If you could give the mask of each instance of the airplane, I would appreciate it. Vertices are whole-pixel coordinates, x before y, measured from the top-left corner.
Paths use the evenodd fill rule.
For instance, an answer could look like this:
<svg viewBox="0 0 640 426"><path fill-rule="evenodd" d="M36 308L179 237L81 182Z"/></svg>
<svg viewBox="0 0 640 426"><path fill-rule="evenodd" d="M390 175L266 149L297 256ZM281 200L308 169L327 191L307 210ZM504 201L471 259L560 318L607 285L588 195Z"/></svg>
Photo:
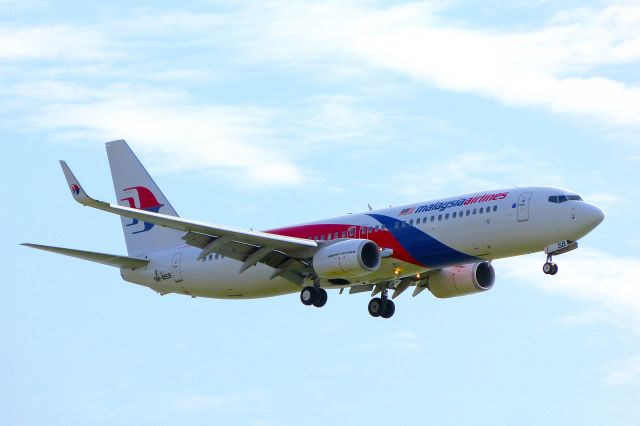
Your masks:
<svg viewBox="0 0 640 426"><path fill-rule="evenodd" d="M118 204L109 203L91 198L63 160L60 164L73 197L79 204L120 215L128 254L124 256L29 243L22 243L26 246L117 267L125 281L148 287L161 295L174 293L197 297L228 299L262 298L299 292L303 305L322 307L327 303L327 289L349 289L349 293L372 292L367 311L372 317L391 318L395 311L394 299L412 286L414 298L427 288L436 298L448 298L489 291L496 281L492 260L539 252L547 254L542 272L554 276L559 270L552 257L577 249L579 240L599 225L605 218L602 210L569 190L537 186L492 190L365 212L263 231L242 229L181 218L125 141L117 140L105 144Z"/></svg>

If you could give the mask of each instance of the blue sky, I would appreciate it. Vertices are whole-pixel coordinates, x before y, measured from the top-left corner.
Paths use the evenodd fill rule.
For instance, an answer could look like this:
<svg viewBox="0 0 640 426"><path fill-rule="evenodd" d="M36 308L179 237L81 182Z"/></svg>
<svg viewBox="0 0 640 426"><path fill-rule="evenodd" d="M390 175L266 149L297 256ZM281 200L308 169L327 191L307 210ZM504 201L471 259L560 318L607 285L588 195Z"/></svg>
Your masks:
<svg viewBox="0 0 640 426"><path fill-rule="evenodd" d="M274 2L94 3L0 0L0 137L5 151L2 256L5 261L0 336L5 345L0 354L0 424L22 425L149 424L312 425L384 422L390 424L636 425L640 416L640 238L637 233L640 166L640 7L634 2L520 0L395 2L372 1ZM261 229L380 207L493 188L542 184L570 188L605 209L608 219L582 242L579 250L557 258L561 271L554 277L542 275L543 254L496 261L497 283L489 293L452 300L437 300L425 292L415 298L403 294L392 321L373 320L366 312L367 296L330 293L328 305L319 311L301 306L297 295L242 302L163 296L121 281L117 270L16 246L25 241L125 254L119 219L80 207L70 199L57 160L66 159L93 196L114 199L103 142L120 138L127 139L182 216L240 227Z"/></svg>

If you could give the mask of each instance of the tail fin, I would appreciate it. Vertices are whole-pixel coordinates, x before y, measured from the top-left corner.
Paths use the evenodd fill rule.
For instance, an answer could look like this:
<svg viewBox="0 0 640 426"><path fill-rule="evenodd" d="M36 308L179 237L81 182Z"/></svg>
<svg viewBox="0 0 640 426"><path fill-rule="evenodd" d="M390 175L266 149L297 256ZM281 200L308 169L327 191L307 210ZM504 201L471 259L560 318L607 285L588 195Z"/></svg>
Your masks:
<svg viewBox="0 0 640 426"><path fill-rule="evenodd" d="M123 139L106 143L106 148L118 205L174 216L179 216L130 148ZM133 219L122 217L122 226L129 256L140 256L144 254L184 244L181 238L184 233Z"/></svg>

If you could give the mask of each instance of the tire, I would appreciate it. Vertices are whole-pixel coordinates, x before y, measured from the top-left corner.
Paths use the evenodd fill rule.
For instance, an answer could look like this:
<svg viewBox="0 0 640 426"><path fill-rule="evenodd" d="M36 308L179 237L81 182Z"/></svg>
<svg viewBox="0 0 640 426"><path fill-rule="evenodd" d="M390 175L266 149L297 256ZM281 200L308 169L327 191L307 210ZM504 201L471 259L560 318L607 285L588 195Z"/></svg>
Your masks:
<svg viewBox="0 0 640 426"><path fill-rule="evenodd" d="M317 301L316 299L313 303L313 307L314 306L318 308L322 307L326 304L328 297L326 290L319 288L318 290L317 288L318 294Z"/></svg>
<svg viewBox="0 0 640 426"><path fill-rule="evenodd" d="M546 274L552 274L554 264L547 262L543 265L543 272Z"/></svg>
<svg viewBox="0 0 640 426"><path fill-rule="evenodd" d="M319 297L319 293L317 289L311 286L307 286L302 289L302 290L300 294L300 299L303 304L309 306L313 304Z"/></svg>
<svg viewBox="0 0 640 426"><path fill-rule="evenodd" d="M368 305L368 310L370 315L374 317L378 317L381 316L383 309L383 303L382 299L378 298L372 298Z"/></svg>
<svg viewBox="0 0 640 426"><path fill-rule="evenodd" d="M386 300L384 304L382 312L381 317L386 319L390 318L394 315L395 311L395 303L391 300Z"/></svg>
<svg viewBox="0 0 640 426"><path fill-rule="evenodd" d="M553 264L552 271L549 273L552 275L556 275L558 271L558 269L559 269L557 264Z"/></svg>

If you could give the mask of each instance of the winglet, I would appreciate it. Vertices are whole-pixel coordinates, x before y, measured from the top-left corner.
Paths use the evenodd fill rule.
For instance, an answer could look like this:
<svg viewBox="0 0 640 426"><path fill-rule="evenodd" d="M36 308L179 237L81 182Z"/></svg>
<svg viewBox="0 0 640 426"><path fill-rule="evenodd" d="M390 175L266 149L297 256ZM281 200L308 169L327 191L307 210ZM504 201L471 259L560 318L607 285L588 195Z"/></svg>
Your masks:
<svg viewBox="0 0 640 426"><path fill-rule="evenodd" d="M64 160L60 160L60 164L72 194L75 200L81 204L86 205L94 204L95 200L88 196L71 170Z"/></svg>

